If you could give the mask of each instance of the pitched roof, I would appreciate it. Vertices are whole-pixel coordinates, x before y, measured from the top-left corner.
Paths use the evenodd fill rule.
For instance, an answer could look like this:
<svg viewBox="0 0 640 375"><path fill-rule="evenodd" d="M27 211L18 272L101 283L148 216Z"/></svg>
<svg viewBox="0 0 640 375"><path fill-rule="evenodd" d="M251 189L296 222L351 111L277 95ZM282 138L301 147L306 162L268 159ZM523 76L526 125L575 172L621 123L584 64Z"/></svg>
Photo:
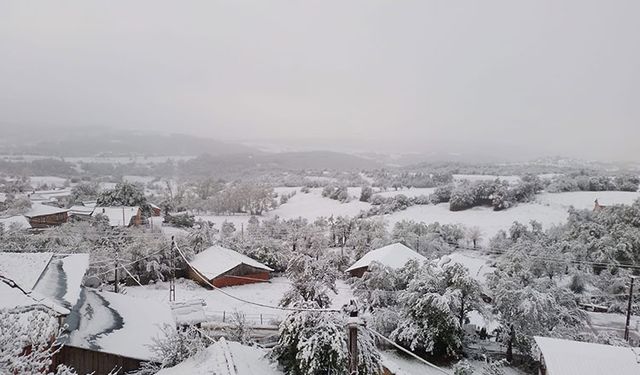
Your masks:
<svg viewBox="0 0 640 375"><path fill-rule="evenodd" d="M68 211L67 209L41 204L33 204L30 210L24 214L25 217L30 218L41 216L51 215L60 213L64 213Z"/></svg>
<svg viewBox="0 0 640 375"><path fill-rule="evenodd" d="M133 217L137 215L137 214L141 207L135 206L120 206L118 207L96 207L91 215L92 216L103 215L107 217L109 221L109 225L112 227L121 226L129 226Z"/></svg>
<svg viewBox="0 0 640 375"><path fill-rule="evenodd" d="M69 309L71 309L78 301L84 276L89 266L89 254L75 254L61 256L55 255L47 267L34 288L35 291L42 295L46 296L57 303Z"/></svg>
<svg viewBox="0 0 640 375"><path fill-rule="evenodd" d="M63 315L68 314L71 307L78 301L82 280L89 264L89 254L57 255L50 253L0 253L0 275L16 283L19 288L5 289L3 293L6 297L1 299L0 308L16 309L31 306L44 305Z"/></svg>
<svg viewBox="0 0 640 375"><path fill-rule="evenodd" d="M155 357L150 347L155 338L162 338L164 326L176 327L169 304L146 300L142 301L138 299L117 293L95 291L83 288L81 293L80 302L73 310L67 319L70 333L65 340L66 345L143 360L151 360Z"/></svg>
<svg viewBox="0 0 640 375"><path fill-rule="evenodd" d="M53 253L48 252L42 253L22 253L2 252L0 255L0 275L10 279L17 283L20 287L26 291L30 291L34 288L53 257Z"/></svg>
<svg viewBox="0 0 640 375"><path fill-rule="evenodd" d="M74 205L69 208L69 214L74 215L92 215L93 211L94 211L94 207L90 207L82 205Z"/></svg>
<svg viewBox="0 0 640 375"><path fill-rule="evenodd" d="M158 372L157 375L180 375L184 374L197 375L207 375L211 374L222 375L284 375L267 358L267 352L263 349L247 346L221 338L205 350L189 358L183 362L171 368L164 369Z"/></svg>
<svg viewBox="0 0 640 375"><path fill-rule="evenodd" d="M349 272L362 267L367 267L374 261L392 268L401 268L410 260L414 259L420 262L426 261L426 258L408 247L400 243L396 243L374 250L370 251L345 271Z"/></svg>
<svg viewBox="0 0 640 375"><path fill-rule="evenodd" d="M597 375L613 373L617 375L635 375L640 374L640 349L620 347L544 337L533 337L544 359L544 363L550 375Z"/></svg>
<svg viewBox="0 0 640 375"><path fill-rule="evenodd" d="M196 255L191 262L191 266L204 276L210 280L219 276L242 264L268 271L274 271L271 268L249 257L232 250L223 247L218 245L214 245Z"/></svg>

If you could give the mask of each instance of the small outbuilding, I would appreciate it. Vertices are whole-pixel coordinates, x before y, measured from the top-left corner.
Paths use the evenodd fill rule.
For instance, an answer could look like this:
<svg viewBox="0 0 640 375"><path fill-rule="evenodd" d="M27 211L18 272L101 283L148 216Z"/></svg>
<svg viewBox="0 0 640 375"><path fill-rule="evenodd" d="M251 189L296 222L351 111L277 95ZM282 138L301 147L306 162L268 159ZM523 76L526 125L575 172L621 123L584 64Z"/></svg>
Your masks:
<svg viewBox="0 0 640 375"><path fill-rule="evenodd" d="M215 245L197 254L191 262L191 266L188 270L189 278L206 286L201 277L203 277L216 287L221 287L247 284L266 281L270 278L270 273L274 270L269 267L249 257L218 245Z"/></svg>
<svg viewBox="0 0 640 375"><path fill-rule="evenodd" d="M538 375L565 375L569 374L592 375L612 374L621 375L640 375L640 348L618 347L609 345L597 344L560 339L535 336L535 340L541 366Z"/></svg>
<svg viewBox="0 0 640 375"><path fill-rule="evenodd" d="M142 223L142 212L139 206L121 206L117 207L95 207L91 216L94 217L100 215L107 217L111 227L122 227L137 226Z"/></svg>
<svg viewBox="0 0 640 375"><path fill-rule="evenodd" d="M35 229L47 228L64 224L68 221L68 210L62 208L40 204L33 204L30 210L26 213L24 215L28 220L31 227Z"/></svg>
<svg viewBox="0 0 640 375"><path fill-rule="evenodd" d="M421 263L428 259L408 247L400 243L394 243L371 251L367 253L350 267L345 271L354 277L362 277L369 267L372 262L376 262L388 267L396 269L403 267L408 262L411 260L415 260Z"/></svg>

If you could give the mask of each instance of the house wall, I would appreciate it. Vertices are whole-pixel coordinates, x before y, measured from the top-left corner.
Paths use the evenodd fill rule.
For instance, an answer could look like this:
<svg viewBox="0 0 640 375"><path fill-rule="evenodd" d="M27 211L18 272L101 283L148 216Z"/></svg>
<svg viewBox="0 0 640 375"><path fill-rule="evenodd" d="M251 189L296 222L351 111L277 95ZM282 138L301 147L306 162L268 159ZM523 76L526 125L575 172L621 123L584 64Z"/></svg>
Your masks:
<svg viewBox="0 0 640 375"><path fill-rule="evenodd" d="M67 211L62 213L57 213L55 214L38 216L29 218L29 222L32 228L46 228L60 225L68 221L68 215Z"/></svg>
<svg viewBox="0 0 640 375"><path fill-rule="evenodd" d="M363 267L350 271L349 272L350 276L353 277L357 277L359 278L363 276L364 274L368 269L368 267Z"/></svg>
<svg viewBox="0 0 640 375"><path fill-rule="evenodd" d="M94 375L107 375L112 369L117 368L122 369L116 374L124 374L130 371L139 369L143 361L137 359L129 358L112 354L94 351L92 350L65 345L54 358L54 365L64 364L74 368L78 374L88 374L93 372Z"/></svg>

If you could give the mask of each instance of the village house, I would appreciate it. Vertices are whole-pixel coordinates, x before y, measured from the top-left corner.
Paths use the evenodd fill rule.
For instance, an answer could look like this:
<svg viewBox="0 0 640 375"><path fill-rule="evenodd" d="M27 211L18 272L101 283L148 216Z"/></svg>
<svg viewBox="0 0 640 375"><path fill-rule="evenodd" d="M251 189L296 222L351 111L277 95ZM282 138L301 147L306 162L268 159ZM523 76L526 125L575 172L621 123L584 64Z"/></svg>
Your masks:
<svg viewBox="0 0 640 375"><path fill-rule="evenodd" d="M156 217L158 217L162 215L162 209L158 206L152 203L150 204L149 204L151 211L151 216Z"/></svg>
<svg viewBox="0 0 640 375"><path fill-rule="evenodd" d="M163 330L175 328L176 325L169 304L146 300L142 304L139 299L116 293L100 291L82 288L79 303L73 308L66 321L68 333L63 342L64 346L56 358L58 364L63 364L73 367L79 374L92 373L96 375L108 374L115 368L120 369L119 375L139 368L143 362L157 360L151 348L154 341L163 337Z"/></svg>
<svg viewBox="0 0 640 375"><path fill-rule="evenodd" d="M191 267L187 270L189 278L205 286L208 285L201 279L203 278L216 287L221 287L254 283L267 281L270 277L270 273L273 269L251 258L232 250L216 245L215 245L197 254L191 262Z"/></svg>
<svg viewBox="0 0 640 375"><path fill-rule="evenodd" d="M24 214L32 228L36 229L47 228L64 224L68 221L68 210L66 209L40 204L33 204L30 210Z"/></svg>
<svg viewBox="0 0 640 375"><path fill-rule="evenodd" d="M94 217L101 215L107 217L110 227L120 227L139 226L142 222L142 212L139 206L120 206L118 207L95 207L91 216Z"/></svg>
<svg viewBox="0 0 640 375"><path fill-rule="evenodd" d="M640 374L640 348L618 347L609 345L597 344L560 339L534 336L537 349L537 353L541 366L539 370L539 375L565 375L569 374L592 375L614 374L619 375L635 375Z"/></svg>
<svg viewBox="0 0 640 375"><path fill-rule="evenodd" d="M346 272L353 277L362 277L363 275L368 269L371 263L376 262L388 267L396 269L403 267L409 260L415 260L421 263L428 259L408 247L400 243L394 243L371 251L367 253L360 259L347 269Z"/></svg>

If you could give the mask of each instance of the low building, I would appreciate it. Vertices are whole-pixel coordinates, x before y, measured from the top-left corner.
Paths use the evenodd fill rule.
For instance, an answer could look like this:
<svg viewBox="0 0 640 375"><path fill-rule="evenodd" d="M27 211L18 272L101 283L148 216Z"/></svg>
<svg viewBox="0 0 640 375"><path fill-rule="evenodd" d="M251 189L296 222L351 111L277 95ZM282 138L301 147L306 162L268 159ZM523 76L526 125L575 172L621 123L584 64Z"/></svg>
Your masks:
<svg viewBox="0 0 640 375"><path fill-rule="evenodd" d="M68 210L62 208L40 204L33 204L30 210L24 214L32 228L37 229L45 228L62 225L68 221Z"/></svg>
<svg viewBox="0 0 640 375"><path fill-rule="evenodd" d="M541 366L539 370L539 375L566 375L570 374L593 375L613 374L620 375L640 375L640 348L620 347L553 338L536 336L534 337Z"/></svg>
<svg viewBox="0 0 640 375"><path fill-rule="evenodd" d="M139 226L142 222L142 212L139 206L120 206L118 207L95 207L91 216L94 217L101 215L105 216L108 220L111 227L120 227Z"/></svg>
<svg viewBox="0 0 640 375"><path fill-rule="evenodd" d="M150 347L155 340L163 337L163 330L176 328L169 304L139 299L111 292L103 292L83 288L81 294L79 303L74 307L66 321L68 333L64 340L64 345L57 357L57 362L73 367L78 373L108 374L113 368L120 368L119 375L138 369L143 362L157 360Z"/></svg>
<svg viewBox="0 0 640 375"><path fill-rule="evenodd" d="M208 285L201 279L203 278L207 280L216 287L221 287L267 281L270 277L270 273L273 269L251 258L232 250L216 245L215 245L197 254L191 262L191 266L187 271L190 278L205 286Z"/></svg>
<svg viewBox="0 0 640 375"><path fill-rule="evenodd" d="M345 271L354 277L362 277L367 270L372 262L376 262L388 267L396 269L403 267L409 260L415 260L421 263L428 259L408 247L400 243L394 243L371 251L367 253L350 267Z"/></svg>
<svg viewBox="0 0 640 375"><path fill-rule="evenodd" d="M69 217L77 219L86 219L91 218L92 215L95 208L82 205L74 205L69 208Z"/></svg>

